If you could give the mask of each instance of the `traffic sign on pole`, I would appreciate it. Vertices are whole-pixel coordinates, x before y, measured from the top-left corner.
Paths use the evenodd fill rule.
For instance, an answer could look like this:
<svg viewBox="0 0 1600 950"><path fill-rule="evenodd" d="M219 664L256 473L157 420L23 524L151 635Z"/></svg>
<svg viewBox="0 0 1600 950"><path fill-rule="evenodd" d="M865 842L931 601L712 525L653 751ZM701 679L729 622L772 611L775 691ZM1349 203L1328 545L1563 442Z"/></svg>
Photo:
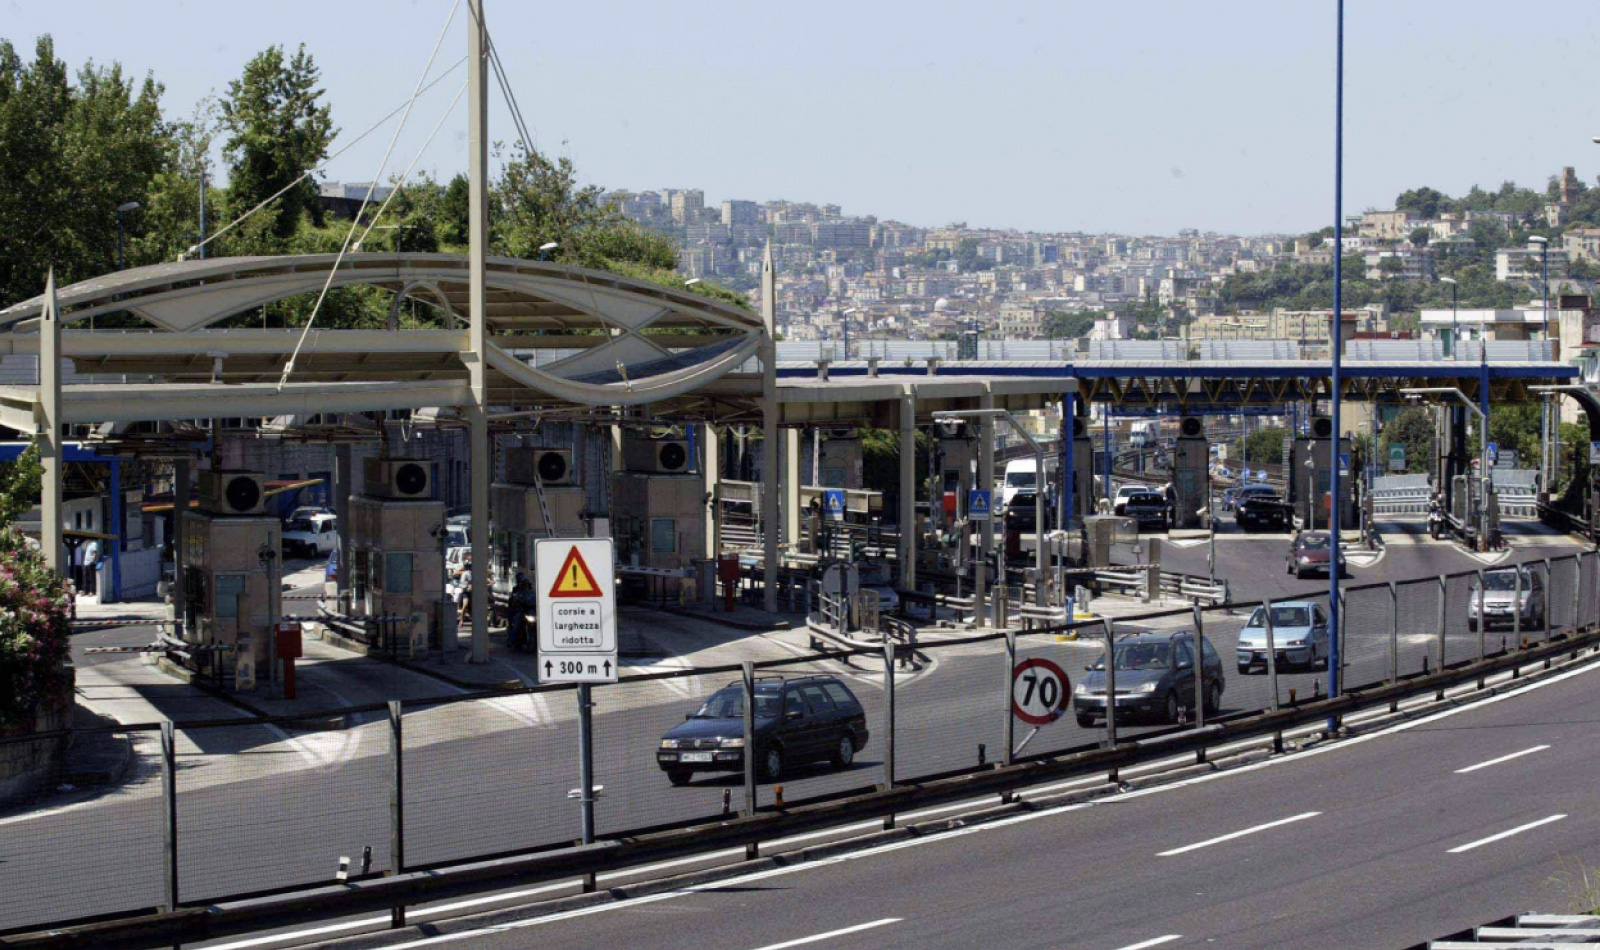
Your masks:
<svg viewBox="0 0 1600 950"><path fill-rule="evenodd" d="M1589 442L1589 461L1591 465L1600 465L1600 442Z"/></svg>
<svg viewBox="0 0 1600 950"><path fill-rule="evenodd" d="M1051 660L1036 657L1021 661L1014 666L1012 684L1012 710L1015 717L1035 727L1049 725L1065 714L1070 700L1070 681L1062 667Z"/></svg>
<svg viewBox="0 0 1600 950"><path fill-rule="evenodd" d="M1407 469L1405 444L1393 441L1389 446L1389 471L1394 472L1403 472Z"/></svg>
<svg viewBox="0 0 1600 950"><path fill-rule="evenodd" d="M968 521L991 521L992 503L992 491L985 489L973 489L969 491L968 508Z"/></svg>
<svg viewBox="0 0 1600 950"><path fill-rule="evenodd" d="M535 557L538 627L538 667L542 682L615 683L618 674L613 557L613 541L609 539L537 539Z"/></svg>
<svg viewBox="0 0 1600 950"><path fill-rule="evenodd" d="M843 521L845 517L846 507L845 491L841 489L824 489L824 511L829 520Z"/></svg>
<svg viewBox="0 0 1600 950"><path fill-rule="evenodd" d="M1490 442L1487 446L1487 454L1491 465L1498 465L1499 455L1499 448L1498 443Z"/></svg>

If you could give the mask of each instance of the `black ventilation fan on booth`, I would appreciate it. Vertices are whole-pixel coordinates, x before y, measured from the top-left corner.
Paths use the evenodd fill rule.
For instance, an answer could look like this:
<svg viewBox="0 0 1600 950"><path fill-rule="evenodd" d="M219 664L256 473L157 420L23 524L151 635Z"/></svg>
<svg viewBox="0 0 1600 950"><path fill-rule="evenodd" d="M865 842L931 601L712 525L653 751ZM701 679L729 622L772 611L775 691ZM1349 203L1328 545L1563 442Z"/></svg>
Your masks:
<svg viewBox="0 0 1600 950"><path fill-rule="evenodd" d="M422 464L414 462L409 462L401 465L394 471L393 482L395 489L399 494L409 496L419 495L427 491L429 485L428 472Z"/></svg>
<svg viewBox="0 0 1600 950"><path fill-rule="evenodd" d="M262 489L258 480L248 477L235 477L228 480L224 490L224 500L233 511L244 512L251 511L258 507L262 499Z"/></svg>
<svg viewBox="0 0 1600 950"><path fill-rule="evenodd" d="M568 462L563 454L556 452L545 452L540 455L537 462L537 471L540 479L545 482L560 482L567 478L568 470Z"/></svg>
<svg viewBox="0 0 1600 950"><path fill-rule="evenodd" d="M1331 419L1324 417L1318 417L1313 420L1312 425L1312 433L1314 438L1321 439L1326 439L1330 437L1332 432L1332 424Z"/></svg>
<svg viewBox="0 0 1600 950"><path fill-rule="evenodd" d="M1180 434L1186 438L1196 438L1202 436L1204 427L1202 421L1196 417L1184 417L1180 423Z"/></svg>
<svg viewBox="0 0 1600 950"><path fill-rule="evenodd" d="M684 469L688 460L686 448L683 444L676 442L667 442L660 447L658 455L658 464L665 471L679 471Z"/></svg>
<svg viewBox="0 0 1600 950"><path fill-rule="evenodd" d="M1086 436L1087 426L1087 421L1081 416L1073 415L1073 439L1082 438Z"/></svg>

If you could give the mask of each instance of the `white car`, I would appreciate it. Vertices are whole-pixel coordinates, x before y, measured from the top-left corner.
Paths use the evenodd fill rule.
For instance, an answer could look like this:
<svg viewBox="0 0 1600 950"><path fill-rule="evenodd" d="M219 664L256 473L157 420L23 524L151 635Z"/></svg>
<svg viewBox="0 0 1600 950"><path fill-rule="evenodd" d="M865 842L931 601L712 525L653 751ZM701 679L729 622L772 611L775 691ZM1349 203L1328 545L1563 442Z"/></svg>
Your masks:
<svg viewBox="0 0 1600 950"><path fill-rule="evenodd" d="M294 517L285 525L282 535L282 547L285 557L294 556L312 558L326 557L339 545L337 516L324 512L316 512L303 517Z"/></svg>

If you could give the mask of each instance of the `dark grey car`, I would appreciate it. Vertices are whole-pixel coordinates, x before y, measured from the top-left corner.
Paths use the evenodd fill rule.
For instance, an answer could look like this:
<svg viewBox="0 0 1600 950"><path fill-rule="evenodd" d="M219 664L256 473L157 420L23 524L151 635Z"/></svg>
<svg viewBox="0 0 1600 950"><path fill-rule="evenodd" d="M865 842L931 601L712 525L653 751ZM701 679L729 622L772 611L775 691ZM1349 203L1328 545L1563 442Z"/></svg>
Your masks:
<svg viewBox="0 0 1600 950"><path fill-rule="evenodd" d="M1136 634L1116 641L1115 706L1119 714L1159 718L1167 722L1178 722L1181 711L1194 709L1196 681L1194 657L1195 637L1189 632ZM1089 728L1106 715L1106 671L1103 659L1089 668L1074 689L1074 709L1079 726ZM1219 711L1225 684L1223 662L1207 637L1203 642L1204 694L1207 714Z"/></svg>

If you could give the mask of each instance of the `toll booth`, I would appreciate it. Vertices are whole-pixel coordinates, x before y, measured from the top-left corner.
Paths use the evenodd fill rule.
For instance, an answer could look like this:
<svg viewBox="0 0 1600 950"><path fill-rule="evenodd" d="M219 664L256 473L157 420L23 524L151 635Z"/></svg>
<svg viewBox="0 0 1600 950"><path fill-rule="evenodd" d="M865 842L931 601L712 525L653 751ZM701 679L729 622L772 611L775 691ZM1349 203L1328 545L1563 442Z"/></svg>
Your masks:
<svg viewBox="0 0 1600 950"><path fill-rule="evenodd" d="M974 472L978 453L977 438L971 426L961 421L939 423L935 427L935 463L931 468L937 483L933 497L938 500L938 523L947 526L964 515L969 491L974 487Z"/></svg>
<svg viewBox="0 0 1600 950"><path fill-rule="evenodd" d="M705 523L707 515L704 484L700 475L689 471L690 454L685 440L633 438L624 435L623 458L624 469L612 475L611 525L619 562L627 566L677 571L707 557Z"/></svg>
<svg viewBox="0 0 1600 950"><path fill-rule="evenodd" d="M587 537L588 498L568 447L508 447L504 454L504 480L491 485L491 510L495 516L491 544L490 578L496 589L508 591L513 585L518 571L534 574L534 539L549 537Z"/></svg>
<svg viewBox="0 0 1600 950"><path fill-rule="evenodd" d="M1210 507L1210 467L1209 444L1201 418L1187 415L1180 420L1178 435L1175 442L1172 482L1175 498L1174 526L1181 528L1201 527L1205 521L1198 511Z"/></svg>
<svg viewBox="0 0 1600 950"><path fill-rule="evenodd" d="M1328 495L1332 479L1332 465L1337 461L1332 454L1332 422L1328 417L1317 417L1311 420L1309 437L1297 438L1292 441L1289 463L1285 476L1290 501L1301 524L1313 529L1327 529L1329 521ZM1340 480L1340 528L1353 527L1358 524L1358 514L1355 508L1354 473L1352 468ZM1351 450L1350 440L1342 437L1339 441L1338 452L1348 457Z"/></svg>
<svg viewBox="0 0 1600 950"><path fill-rule="evenodd" d="M824 487L834 488L861 489L864 485L864 451L860 433L853 429L819 429L815 436L819 441L817 483Z"/></svg>
<svg viewBox="0 0 1600 950"><path fill-rule="evenodd" d="M231 670L236 691L253 691L258 680L268 681L269 637L274 635L273 623L281 614L281 522L270 512L264 474L244 471L210 471L199 473L199 508L179 513L183 521L184 602L181 606L185 641L201 646L226 648L211 652L211 671L222 681Z"/></svg>
<svg viewBox="0 0 1600 950"><path fill-rule="evenodd" d="M428 460L396 458L369 458L365 460L364 493L352 496L348 502L351 609L356 615L409 618L408 634L414 652L445 642L443 634L451 619L442 604L445 584L444 553L446 510L444 502L434 499L435 465Z"/></svg>

